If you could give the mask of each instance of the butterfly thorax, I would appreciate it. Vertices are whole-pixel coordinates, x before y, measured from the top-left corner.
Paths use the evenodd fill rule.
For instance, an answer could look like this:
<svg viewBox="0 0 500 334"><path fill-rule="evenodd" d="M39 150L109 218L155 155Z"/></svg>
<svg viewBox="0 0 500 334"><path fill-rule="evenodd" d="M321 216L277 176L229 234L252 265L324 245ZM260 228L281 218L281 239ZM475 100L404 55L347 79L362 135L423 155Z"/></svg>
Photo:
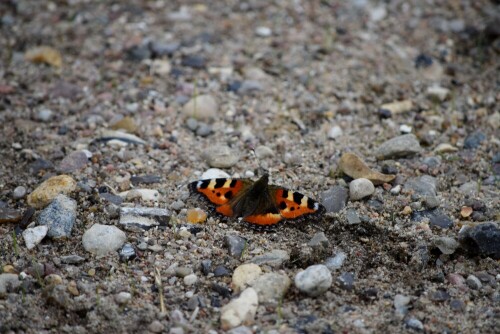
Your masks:
<svg viewBox="0 0 500 334"><path fill-rule="evenodd" d="M234 206L233 207L233 216L238 217L244 217L264 212L279 212L275 206L275 203L269 191L269 178L268 174L264 174L260 179L255 182L244 192L239 196L233 199Z"/></svg>

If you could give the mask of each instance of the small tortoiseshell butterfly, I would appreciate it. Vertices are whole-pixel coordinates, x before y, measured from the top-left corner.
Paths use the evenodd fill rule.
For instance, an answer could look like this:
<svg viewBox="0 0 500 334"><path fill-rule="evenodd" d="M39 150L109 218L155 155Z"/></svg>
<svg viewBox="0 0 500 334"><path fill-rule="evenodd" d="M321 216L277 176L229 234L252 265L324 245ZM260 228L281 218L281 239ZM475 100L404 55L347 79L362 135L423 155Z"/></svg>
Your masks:
<svg viewBox="0 0 500 334"><path fill-rule="evenodd" d="M299 221L305 218L315 219L325 212L324 206L312 199L302 194L274 185L268 185L270 175L266 174L256 181L252 181L248 179L236 179L222 178L201 180L189 183L190 193L199 195L208 201L214 211L226 217L239 218L249 226L258 230L268 230L280 223L287 221Z"/></svg>

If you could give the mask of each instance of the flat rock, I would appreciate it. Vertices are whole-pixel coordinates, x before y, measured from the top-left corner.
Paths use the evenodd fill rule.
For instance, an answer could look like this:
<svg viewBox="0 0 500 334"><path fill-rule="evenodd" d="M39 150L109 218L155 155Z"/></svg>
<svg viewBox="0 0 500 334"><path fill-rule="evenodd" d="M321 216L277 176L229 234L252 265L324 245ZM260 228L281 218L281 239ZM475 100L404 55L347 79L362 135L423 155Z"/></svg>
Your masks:
<svg viewBox="0 0 500 334"><path fill-rule="evenodd" d="M347 175L354 179L365 178L369 180L376 185L393 181L396 176L395 175L383 174L379 172L371 170L365 162L360 158L356 155L352 153L344 153L341 158L339 162L339 169Z"/></svg>
<svg viewBox="0 0 500 334"><path fill-rule="evenodd" d="M203 152L202 158L208 163L210 167L219 168L228 168L234 166L239 160L239 153L231 149L227 146L223 145L216 145L210 147Z"/></svg>
<svg viewBox="0 0 500 334"><path fill-rule="evenodd" d="M15 291L20 285L21 283L19 279L17 274L5 273L1 274L0 275L0 297L5 297L6 294L11 291Z"/></svg>
<svg viewBox="0 0 500 334"><path fill-rule="evenodd" d="M277 268L282 266L284 262L288 261L290 260L290 256L288 252L284 250L280 250L276 249L262 255L256 256L249 262L259 265L269 265L269 266Z"/></svg>
<svg viewBox="0 0 500 334"><path fill-rule="evenodd" d="M206 179L223 178L230 178L230 175L224 171L218 168L210 168L203 173L200 178L202 180Z"/></svg>
<svg viewBox="0 0 500 334"><path fill-rule="evenodd" d="M250 282L250 286L256 291L258 295L259 303L267 304L268 303L276 303L280 302L287 292L291 285L291 281L289 277L284 274L276 273L270 272L257 277L256 279Z"/></svg>
<svg viewBox="0 0 500 334"><path fill-rule="evenodd" d="M82 151L75 151L66 156L60 163L57 170L64 173L71 173L76 172L82 169L86 166L89 161L88 157L86 153Z"/></svg>
<svg viewBox="0 0 500 334"><path fill-rule="evenodd" d="M444 254L453 254L457 248L458 248L459 244L454 238L448 237L442 236L444 237L438 237L434 239L433 244Z"/></svg>
<svg viewBox="0 0 500 334"><path fill-rule="evenodd" d="M411 221L421 222L424 218L428 219L431 226L437 227L445 229L452 227L454 225L454 221L447 215L438 209L432 210L413 211L411 214Z"/></svg>
<svg viewBox="0 0 500 334"><path fill-rule="evenodd" d="M188 117L201 120L207 120L215 118L217 115L219 107L217 101L213 96L209 95L200 95L193 98L187 103L183 106L183 114Z"/></svg>
<svg viewBox="0 0 500 334"><path fill-rule="evenodd" d="M331 273L325 265L314 265L309 267L305 270L299 272L295 277L295 284L298 289L302 292L312 297L318 296L328 290L332 284L333 279Z"/></svg>
<svg viewBox="0 0 500 334"><path fill-rule="evenodd" d="M126 240L126 234L115 226L95 224L85 232L82 238L83 247L84 247L86 251L90 252L98 256L102 256L119 249L123 245Z"/></svg>
<svg viewBox="0 0 500 334"><path fill-rule="evenodd" d="M13 223L21 221L23 214L21 210L12 209L4 207L0 208L0 224L7 223Z"/></svg>
<svg viewBox="0 0 500 334"><path fill-rule="evenodd" d="M379 109L388 110L394 115L395 114L403 113L409 111L413 108L413 104L411 100L404 100L400 101L397 101L381 105Z"/></svg>
<svg viewBox="0 0 500 334"><path fill-rule="evenodd" d="M437 196L437 179L431 176L427 175L422 175L424 176L409 179L404 185L405 188L412 190L417 194L421 196Z"/></svg>
<svg viewBox="0 0 500 334"><path fill-rule="evenodd" d="M38 225L46 225L48 229L47 235L53 239L69 238L74 224L76 220L76 213L77 205L76 201L62 194L56 196L52 202L42 211L37 220Z"/></svg>
<svg viewBox="0 0 500 334"><path fill-rule="evenodd" d="M117 195L127 201L134 201L135 199L139 199L146 202L158 202L161 198L160 193L155 189L146 189L136 188L131 190L122 192Z"/></svg>
<svg viewBox="0 0 500 334"><path fill-rule="evenodd" d="M490 257L496 260L500 259L500 229L496 223L488 222L489 223L484 223L471 227L463 227L459 234L459 241L461 245L473 254L476 254Z"/></svg>
<svg viewBox="0 0 500 334"><path fill-rule="evenodd" d="M417 139L415 135L411 134L408 134L400 136L391 139L381 144L375 151L375 155L378 160L384 160L394 158L400 158L412 156L416 154L420 153L421 149L420 144Z"/></svg>
<svg viewBox="0 0 500 334"><path fill-rule="evenodd" d="M161 208L141 207L120 207L120 220L119 222L126 230L138 232L141 231L148 230L154 227L163 226L163 227L167 226L170 220L171 214L169 210Z"/></svg>
<svg viewBox="0 0 500 334"><path fill-rule="evenodd" d="M254 322L254 318L258 307L258 296L256 291L252 288L248 288L243 291L239 297L234 299L221 309L221 329L226 330L242 325L250 325Z"/></svg>
<svg viewBox="0 0 500 334"><path fill-rule="evenodd" d="M330 271L337 270L341 268L347 257L346 253L339 251L332 257L326 259L324 264L325 264Z"/></svg>
<svg viewBox="0 0 500 334"><path fill-rule="evenodd" d="M360 178L350 182L349 189L350 199L354 201L359 200L372 195L375 191L375 187L371 181L365 178Z"/></svg>
<svg viewBox="0 0 500 334"><path fill-rule="evenodd" d="M480 131L476 131L467 136L465 140L464 141L464 148L467 149L474 149L480 146L481 143L485 140L486 140L486 136L484 133Z"/></svg>
<svg viewBox="0 0 500 334"><path fill-rule="evenodd" d="M52 177L45 181L36 188L32 193L28 195L27 200L29 205L35 208L40 209L48 205L57 195L62 194L68 194L75 190L77 184L75 180L71 177L67 175L61 175Z"/></svg>
<svg viewBox="0 0 500 334"><path fill-rule="evenodd" d="M239 259L241 257L247 243L246 239L243 238L236 235L229 235L225 236L224 241L224 242L227 249L228 249L229 255Z"/></svg>
<svg viewBox="0 0 500 334"><path fill-rule="evenodd" d="M257 265L252 263L249 263L238 266L234 271L232 277L232 286L235 292L238 293L246 288L256 279L262 274L262 269Z"/></svg>
<svg viewBox="0 0 500 334"><path fill-rule="evenodd" d="M321 193L321 202L325 207L327 212L332 212L336 213L339 212L346 206L348 198L348 190L344 187L336 185L330 189Z"/></svg>
<svg viewBox="0 0 500 334"><path fill-rule="evenodd" d="M38 226L24 230L22 234L23 237L27 248L30 249L34 248L34 247L40 243L47 234L48 230L49 230L48 226L44 225L40 226Z"/></svg>

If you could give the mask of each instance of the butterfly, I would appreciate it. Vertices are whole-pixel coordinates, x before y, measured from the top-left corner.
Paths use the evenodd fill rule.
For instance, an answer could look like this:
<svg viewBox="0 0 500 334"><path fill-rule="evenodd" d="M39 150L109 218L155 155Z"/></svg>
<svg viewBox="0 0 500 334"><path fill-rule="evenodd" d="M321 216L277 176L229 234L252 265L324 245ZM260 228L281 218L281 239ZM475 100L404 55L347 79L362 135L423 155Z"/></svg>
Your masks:
<svg viewBox="0 0 500 334"><path fill-rule="evenodd" d="M189 184L189 189L192 195L198 195L204 199L215 212L225 217L238 218L248 226L261 231L268 230L285 221L300 221L306 218L317 219L326 211L324 206L318 202L300 193L277 186L269 184L269 175L265 174L256 181L245 179L218 178L195 181Z"/></svg>

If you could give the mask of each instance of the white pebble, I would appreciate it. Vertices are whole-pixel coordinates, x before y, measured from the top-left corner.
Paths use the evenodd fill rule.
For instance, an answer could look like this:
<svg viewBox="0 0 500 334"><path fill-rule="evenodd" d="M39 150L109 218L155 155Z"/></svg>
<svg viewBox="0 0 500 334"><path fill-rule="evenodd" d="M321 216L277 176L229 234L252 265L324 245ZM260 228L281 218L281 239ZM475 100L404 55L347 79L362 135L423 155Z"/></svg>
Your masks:
<svg viewBox="0 0 500 334"><path fill-rule="evenodd" d="M354 180L350 183L349 187L350 191L350 199L354 201L357 200L367 197L371 195L375 192L375 188L373 184L370 180L364 178L360 178L355 180Z"/></svg>
<svg viewBox="0 0 500 334"><path fill-rule="evenodd" d="M295 284L298 289L302 292L310 296L318 296L328 290L332 284L333 279L331 274L328 268L324 265L314 265L309 267L305 270L298 273L295 277Z"/></svg>

